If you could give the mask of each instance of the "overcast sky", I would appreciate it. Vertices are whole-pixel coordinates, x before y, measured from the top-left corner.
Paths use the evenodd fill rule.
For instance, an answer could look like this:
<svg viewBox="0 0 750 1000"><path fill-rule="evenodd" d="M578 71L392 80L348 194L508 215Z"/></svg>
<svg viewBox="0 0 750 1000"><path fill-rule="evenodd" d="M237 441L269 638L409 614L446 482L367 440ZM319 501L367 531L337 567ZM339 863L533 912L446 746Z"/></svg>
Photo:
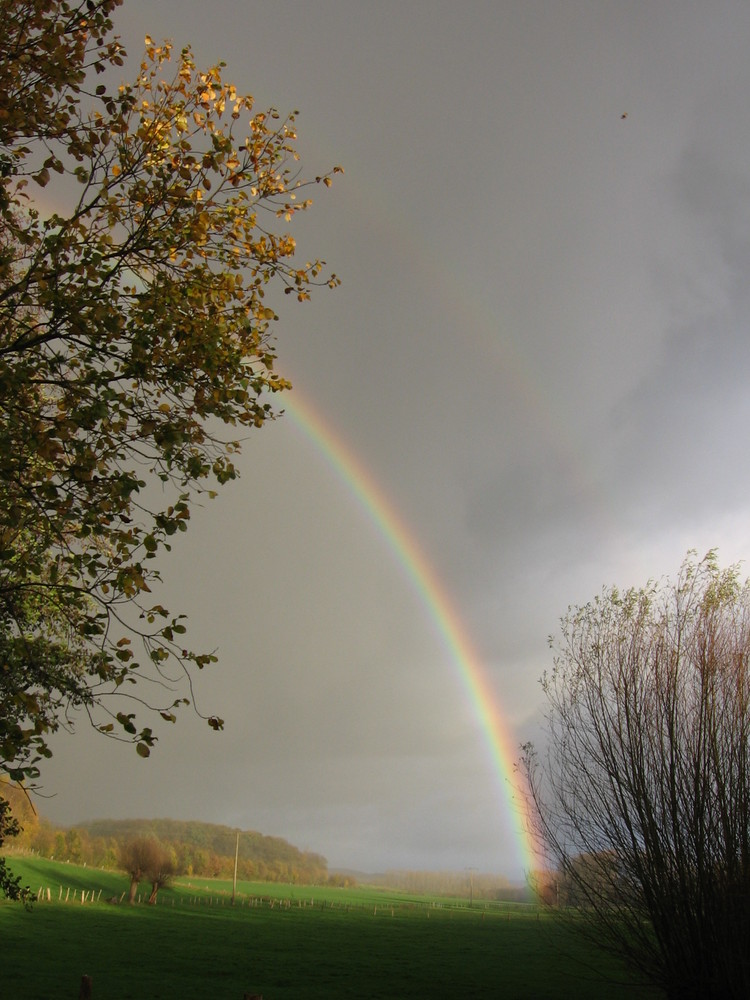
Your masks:
<svg viewBox="0 0 750 1000"><path fill-rule="evenodd" d="M279 305L279 368L378 484L429 563L481 662L514 744L537 733L542 703L538 679L551 660L546 641L569 604L590 600L604 584L630 585L677 570L687 550L717 547L723 564L750 556L750 339L747 332L750 301L750 7L745 0L461 0L296 0L126 0L115 21L132 57L140 54L144 34L193 45L198 64L228 63L228 77L263 106L300 110L300 149L309 175L341 163L346 172L329 191L315 189L315 205L298 230L301 258L325 257L344 283L301 307L286 298ZM522 869L502 781L457 665L401 560L319 446L288 415L247 440L240 480L202 511L164 566L163 604L189 612L193 646L218 647L221 663L199 680L200 707L227 719L221 736L186 715L163 736L149 762L84 730L55 740L42 812L62 824L93 817L163 816L205 819L277 835L325 855L331 866L478 869L519 877Z"/></svg>

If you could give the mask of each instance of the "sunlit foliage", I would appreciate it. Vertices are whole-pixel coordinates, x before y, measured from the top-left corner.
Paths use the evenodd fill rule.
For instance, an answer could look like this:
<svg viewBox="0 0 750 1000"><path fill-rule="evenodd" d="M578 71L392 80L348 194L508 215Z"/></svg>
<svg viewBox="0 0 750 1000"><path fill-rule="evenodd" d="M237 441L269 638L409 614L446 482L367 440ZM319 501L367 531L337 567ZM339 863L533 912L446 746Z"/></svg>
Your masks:
<svg viewBox="0 0 750 1000"><path fill-rule="evenodd" d="M83 708L101 731L132 741L145 757L157 737L140 716L146 707L172 723L177 707L191 702L190 671L213 662L214 654L189 648L182 617L153 600L156 559L188 525L192 502L234 478L241 437L274 416L272 396L290 385L276 370L271 325L278 318L265 293L274 287L304 301L314 284L337 285L321 261L296 262L294 239L284 227L309 205L308 184L332 182L329 174L306 181L299 176L295 115L258 110L224 78L224 66L199 70L191 51L146 39L145 55L133 83L109 84L126 61L109 19L121 0L0 0L0 443L0 768L16 779L38 777L40 760L49 754L47 738L73 708ZM213 715L207 721L217 730L223 722Z"/></svg>

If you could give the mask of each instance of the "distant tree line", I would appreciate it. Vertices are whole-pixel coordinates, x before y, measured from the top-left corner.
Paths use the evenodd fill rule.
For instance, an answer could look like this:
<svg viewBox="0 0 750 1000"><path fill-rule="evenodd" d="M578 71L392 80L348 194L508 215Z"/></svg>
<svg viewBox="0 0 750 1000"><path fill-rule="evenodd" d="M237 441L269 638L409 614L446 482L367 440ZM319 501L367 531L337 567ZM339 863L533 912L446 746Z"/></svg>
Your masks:
<svg viewBox="0 0 750 1000"><path fill-rule="evenodd" d="M597 852L584 852L570 857L565 866L535 872L531 880L539 900L546 905L559 908L589 908L588 897L581 887L585 885L596 891L603 906L616 907L622 899L627 898L628 890L625 880L621 877L617 855L611 850Z"/></svg>
<svg viewBox="0 0 750 1000"><path fill-rule="evenodd" d="M440 895L471 899L472 896L478 899L521 902L530 901L532 891L525 885L514 884L501 875L484 873L468 869L463 871L430 871L390 870L381 875L367 877L370 882L417 895Z"/></svg>
<svg viewBox="0 0 750 1000"><path fill-rule="evenodd" d="M13 799L13 816L20 816L22 831L13 841L13 850L27 850L47 858L115 870L126 870L122 863L123 847L137 840L151 838L170 854L172 874L213 878L231 878L233 874L237 830L218 825L170 820L99 821L63 829L38 816L18 788L3 783L3 797ZM241 831L239 844L238 877L243 880L312 884L327 882L329 877L326 859L319 854L301 851L282 838L269 836L253 831Z"/></svg>

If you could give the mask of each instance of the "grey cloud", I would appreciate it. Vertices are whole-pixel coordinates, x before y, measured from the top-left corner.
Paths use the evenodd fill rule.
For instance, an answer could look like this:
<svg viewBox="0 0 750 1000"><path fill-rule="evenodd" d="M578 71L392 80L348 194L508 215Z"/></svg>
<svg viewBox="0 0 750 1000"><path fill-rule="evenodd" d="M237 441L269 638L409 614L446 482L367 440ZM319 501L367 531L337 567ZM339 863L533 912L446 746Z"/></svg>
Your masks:
<svg viewBox="0 0 750 1000"><path fill-rule="evenodd" d="M589 3L362 4L353 18L349 0L248 6L223 0L210 9L192 0L129 0L117 13L129 50L137 54L143 32L193 42L199 62L227 59L230 76L262 106L299 107L303 161L314 173L341 162L347 171L330 192L320 192L299 233L299 259L324 253L345 284L298 310L279 300L279 364L368 471L435 572L441 593L470 641L515 739L540 732L539 676L550 661L546 639L569 603L585 603L605 584L629 585L676 569L687 547L721 544L725 561L750 556L747 458L750 224L747 4L724 0L709 5ZM196 682L201 706L227 718L227 731L216 737L197 719L166 728L148 762L86 734L60 738L44 785L58 796L41 809L67 822L90 815L168 814L256 827L327 855L332 864L362 867L517 867L501 778L488 764L487 744L458 663L403 558L323 453L286 418L247 440L240 479L196 517L164 568L164 603L189 612L194 646L218 647L221 663Z"/></svg>

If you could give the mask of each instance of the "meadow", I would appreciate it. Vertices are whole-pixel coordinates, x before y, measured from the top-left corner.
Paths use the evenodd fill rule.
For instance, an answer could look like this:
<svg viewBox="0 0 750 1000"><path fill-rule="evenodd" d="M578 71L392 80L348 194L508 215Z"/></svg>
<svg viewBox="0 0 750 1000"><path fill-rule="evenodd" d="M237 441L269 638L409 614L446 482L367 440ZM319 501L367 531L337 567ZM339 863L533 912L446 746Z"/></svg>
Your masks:
<svg viewBox="0 0 750 1000"><path fill-rule="evenodd" d="M473 907L465 900L410 895L365 887L344 889L241 882L232 907L230 882L180 877L171 889L161 891L156 906L113 904L128 888L123 874L30 858L11 858L11 865L40 897L30 912L6 901L0 902L0 939L3 943L2 995L27 1000L78 998L82 973L91 976L93 1000L241 1000L246 993L262 995L265 1000L318 1000L336 998L399 998L520 998L594 1000L621 1000L654 996L634 986L617 966L582 943L564 937L553 920L533 906L474 900Z"/></svg>

